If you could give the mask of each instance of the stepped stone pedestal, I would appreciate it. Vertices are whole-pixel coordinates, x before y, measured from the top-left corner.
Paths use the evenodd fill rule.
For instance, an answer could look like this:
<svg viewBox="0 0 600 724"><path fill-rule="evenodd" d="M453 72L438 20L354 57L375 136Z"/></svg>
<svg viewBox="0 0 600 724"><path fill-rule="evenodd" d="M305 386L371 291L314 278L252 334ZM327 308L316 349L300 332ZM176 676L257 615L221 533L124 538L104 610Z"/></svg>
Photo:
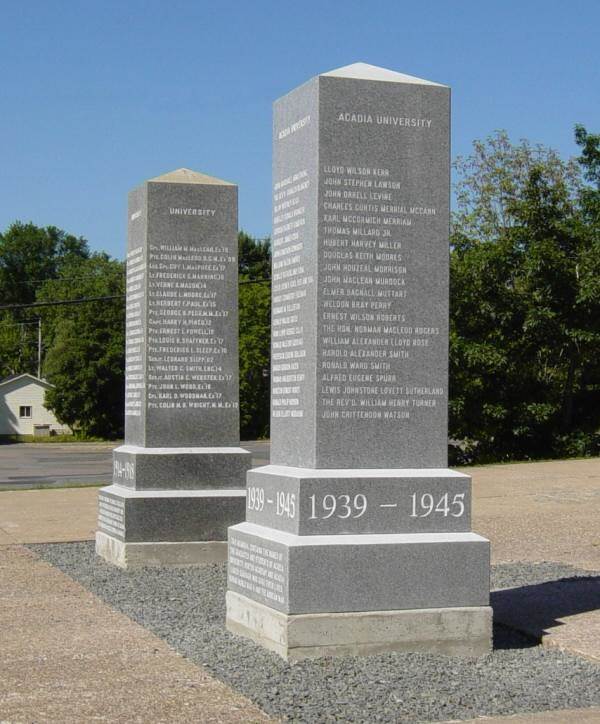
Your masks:
<svg viewBox="0 0 600 724"><path fill-rule="evenodd" d="M129 235L127 261L126 388L125 443L113 453L113 485L100 490L96 552L107 560L124 568L145 565L179 565L227 560L226 528L244 519L245 475L251 464L250 453L239 446L237 307L237 186L197 173L182 169L148 181L129 196Z"/></svg>
<svg viewBox="0 0 600 724"><path fill-rule="evenodd" d="M229 529L227 627L294 661L305 657L404 650L478 656L491 649L492 614L489 605L489 542L471 531L471 479L447 468L449 141L449 89L442 85L359 63L314 78L276 102L274 110L274 189L272 315L272 383L271 464L247 473L246 521Z"/></svg>

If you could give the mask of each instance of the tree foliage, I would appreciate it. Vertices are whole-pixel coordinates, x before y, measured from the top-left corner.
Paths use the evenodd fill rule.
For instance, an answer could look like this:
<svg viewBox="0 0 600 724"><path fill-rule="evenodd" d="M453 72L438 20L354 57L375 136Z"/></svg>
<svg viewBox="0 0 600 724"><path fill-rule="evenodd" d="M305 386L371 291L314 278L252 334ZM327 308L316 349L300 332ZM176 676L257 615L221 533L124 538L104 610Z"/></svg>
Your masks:
<svg viewBox="0 0 600 724"><path fill-rule="evenodd" d="M64 267L74 259L86 259L89 255L87 241L81 237L75 237L53 226L41 228L31 223L24 224L18 221L10 226L4 234L0 234L0 298L3 304L23 304L35 301L37 288L47 279L56 278Z"/></svg>
<svg viewBox="0 0 600 724"><path fill-rule="evenodd" d="M33 337L28 330L36 324L31 320L27 322L23 321L17 321L14 314L10 312L5 312L0 315L0 379L18 373L22 370L31 372L35 351L33 347Z"/></svg>
<svg viewBox="0 0 600 724"><path fill-rule="evenodd" d="M85 239L71 235L53 226L42 228L30 223L16 221L4 233L0 233L0 300L2 305L15 305L30 304L36 300L38 291L46 280L57 278L63 268L75 259L86 259L90 253ZM0 312L0 377L25 372L37 375L37 310L22 309Z"/></svg>
<svg viewBox="0 0 600 724"><path fill-rule="evenodd" d="M269 430L270 408L270 317L271 303L269 282L271 262L270 240L256 240L241 230L238 237L239 245L239 354L240 376L240 422L242 439L253 439L267 436Z"/></svg>
<svg viewBox="0 0 600 724"><path fill-rule="evenodd" d="M597 221L590 212L597 189L584 183L584 178L597 182L592 170L599 139L579 131L577 140L585 149L578 162L563 162L554 151L522 142L513 146L503 132L475 145L473 157L458 160L458 210L453 219L451 266L451 307L450 436L470 443L471 456L481 461L591 453L600 450L600 367L597 360L600 341L600 262Z"/></svg>
<svg viewBox="0 0 600 724"><path fill-rule="evenodd" d="M125 311L124 298L75 305L49 307L44 314L43 322L48 344L44 367L46 377L55 387L46 393L46 404L61 422L79 430L85 436L96 436L113 439L122 436L124 423ZM124 295L124 264L103 254L93 254L90 258L73 260L63 268L58 279L47 282L39 291L38 299L58 300Z"/></svg>

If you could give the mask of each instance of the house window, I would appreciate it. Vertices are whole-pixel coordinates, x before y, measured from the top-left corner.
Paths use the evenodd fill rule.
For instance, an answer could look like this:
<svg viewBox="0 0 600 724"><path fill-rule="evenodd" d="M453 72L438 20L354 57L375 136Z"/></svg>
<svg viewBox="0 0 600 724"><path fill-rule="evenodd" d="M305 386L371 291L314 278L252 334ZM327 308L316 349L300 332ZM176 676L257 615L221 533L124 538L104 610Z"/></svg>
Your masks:
<svg viewBox="0 0 600 724"><path fill-rule="evenodd" d="M31 418L32 416L32 407L30 406L20 406L19 409L19 417L22 418Z"/></svg>

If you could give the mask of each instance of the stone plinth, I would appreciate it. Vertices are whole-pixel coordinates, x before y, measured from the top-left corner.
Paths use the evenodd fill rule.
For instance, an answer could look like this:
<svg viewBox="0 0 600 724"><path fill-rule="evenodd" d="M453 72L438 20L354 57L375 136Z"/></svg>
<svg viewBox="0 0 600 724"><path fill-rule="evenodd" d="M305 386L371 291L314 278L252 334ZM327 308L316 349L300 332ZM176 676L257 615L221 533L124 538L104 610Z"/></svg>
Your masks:
<svg viewBox="0 0 600 724"><path fill-rule="evenodd" d="M250 466L250 453L239 447L237 287L237 186L183 169L148 181L129 196L129 234L127 260L127 310L125 444L113 452L113 485L100 491L97 553L123 568L138 565L172 565L225 560L227 527L243 519L245 475Z"/></svg>
<svg viewBox="0 0 600 724"><path fill-rule="evenodd" d="M293 660L307 656L411 649L477 655L490 649L489 542L471 532L471 479L447 468L449 148L450 92L448 87L361 63L318 76L277 101L274 108L271 465L248 472L246 522L229 529L228 626Z"/></svg>
<svg viewBox="0 0 600 724"><path fill-rule="evenodd" d="M449 607L426 609L313 614L285 614L232 591L227 592L227 624L230 631L249 638L278 654L292 663L303 659L323 656L368 655L396 651L417 651L454 656L478 656L490 651L490 629L492 625L492 614L490 606L453 608Z"/></svg>

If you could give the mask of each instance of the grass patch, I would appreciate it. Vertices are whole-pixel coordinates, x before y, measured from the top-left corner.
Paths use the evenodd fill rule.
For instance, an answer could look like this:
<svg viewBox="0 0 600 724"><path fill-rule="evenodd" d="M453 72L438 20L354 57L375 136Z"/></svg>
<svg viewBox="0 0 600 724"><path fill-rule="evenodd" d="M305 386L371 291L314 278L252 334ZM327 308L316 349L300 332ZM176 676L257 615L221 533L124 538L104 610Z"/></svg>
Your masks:
<svg viewBox="0 0 600 724"><path fill-rule="evenodd" d="M25 492L34 490L55 489L57 490L75 488L104 487L111 484L111 481L101 482L90 482L86 481L82 482L73 481L58 484L48 483L26 483L22 485L0 484L0 494L3 492L16 491Z"/></svg>
<svg viewBox="0 0 600 724"><path fill-rule="evenodd" d="M108 440L100 437L82 437L74 435L67 435L62 434L58 435L45 436L23 435L6 435L0 436L0 444L27 443L60 443L105 442L121 444L121 441Z"/></svg>

